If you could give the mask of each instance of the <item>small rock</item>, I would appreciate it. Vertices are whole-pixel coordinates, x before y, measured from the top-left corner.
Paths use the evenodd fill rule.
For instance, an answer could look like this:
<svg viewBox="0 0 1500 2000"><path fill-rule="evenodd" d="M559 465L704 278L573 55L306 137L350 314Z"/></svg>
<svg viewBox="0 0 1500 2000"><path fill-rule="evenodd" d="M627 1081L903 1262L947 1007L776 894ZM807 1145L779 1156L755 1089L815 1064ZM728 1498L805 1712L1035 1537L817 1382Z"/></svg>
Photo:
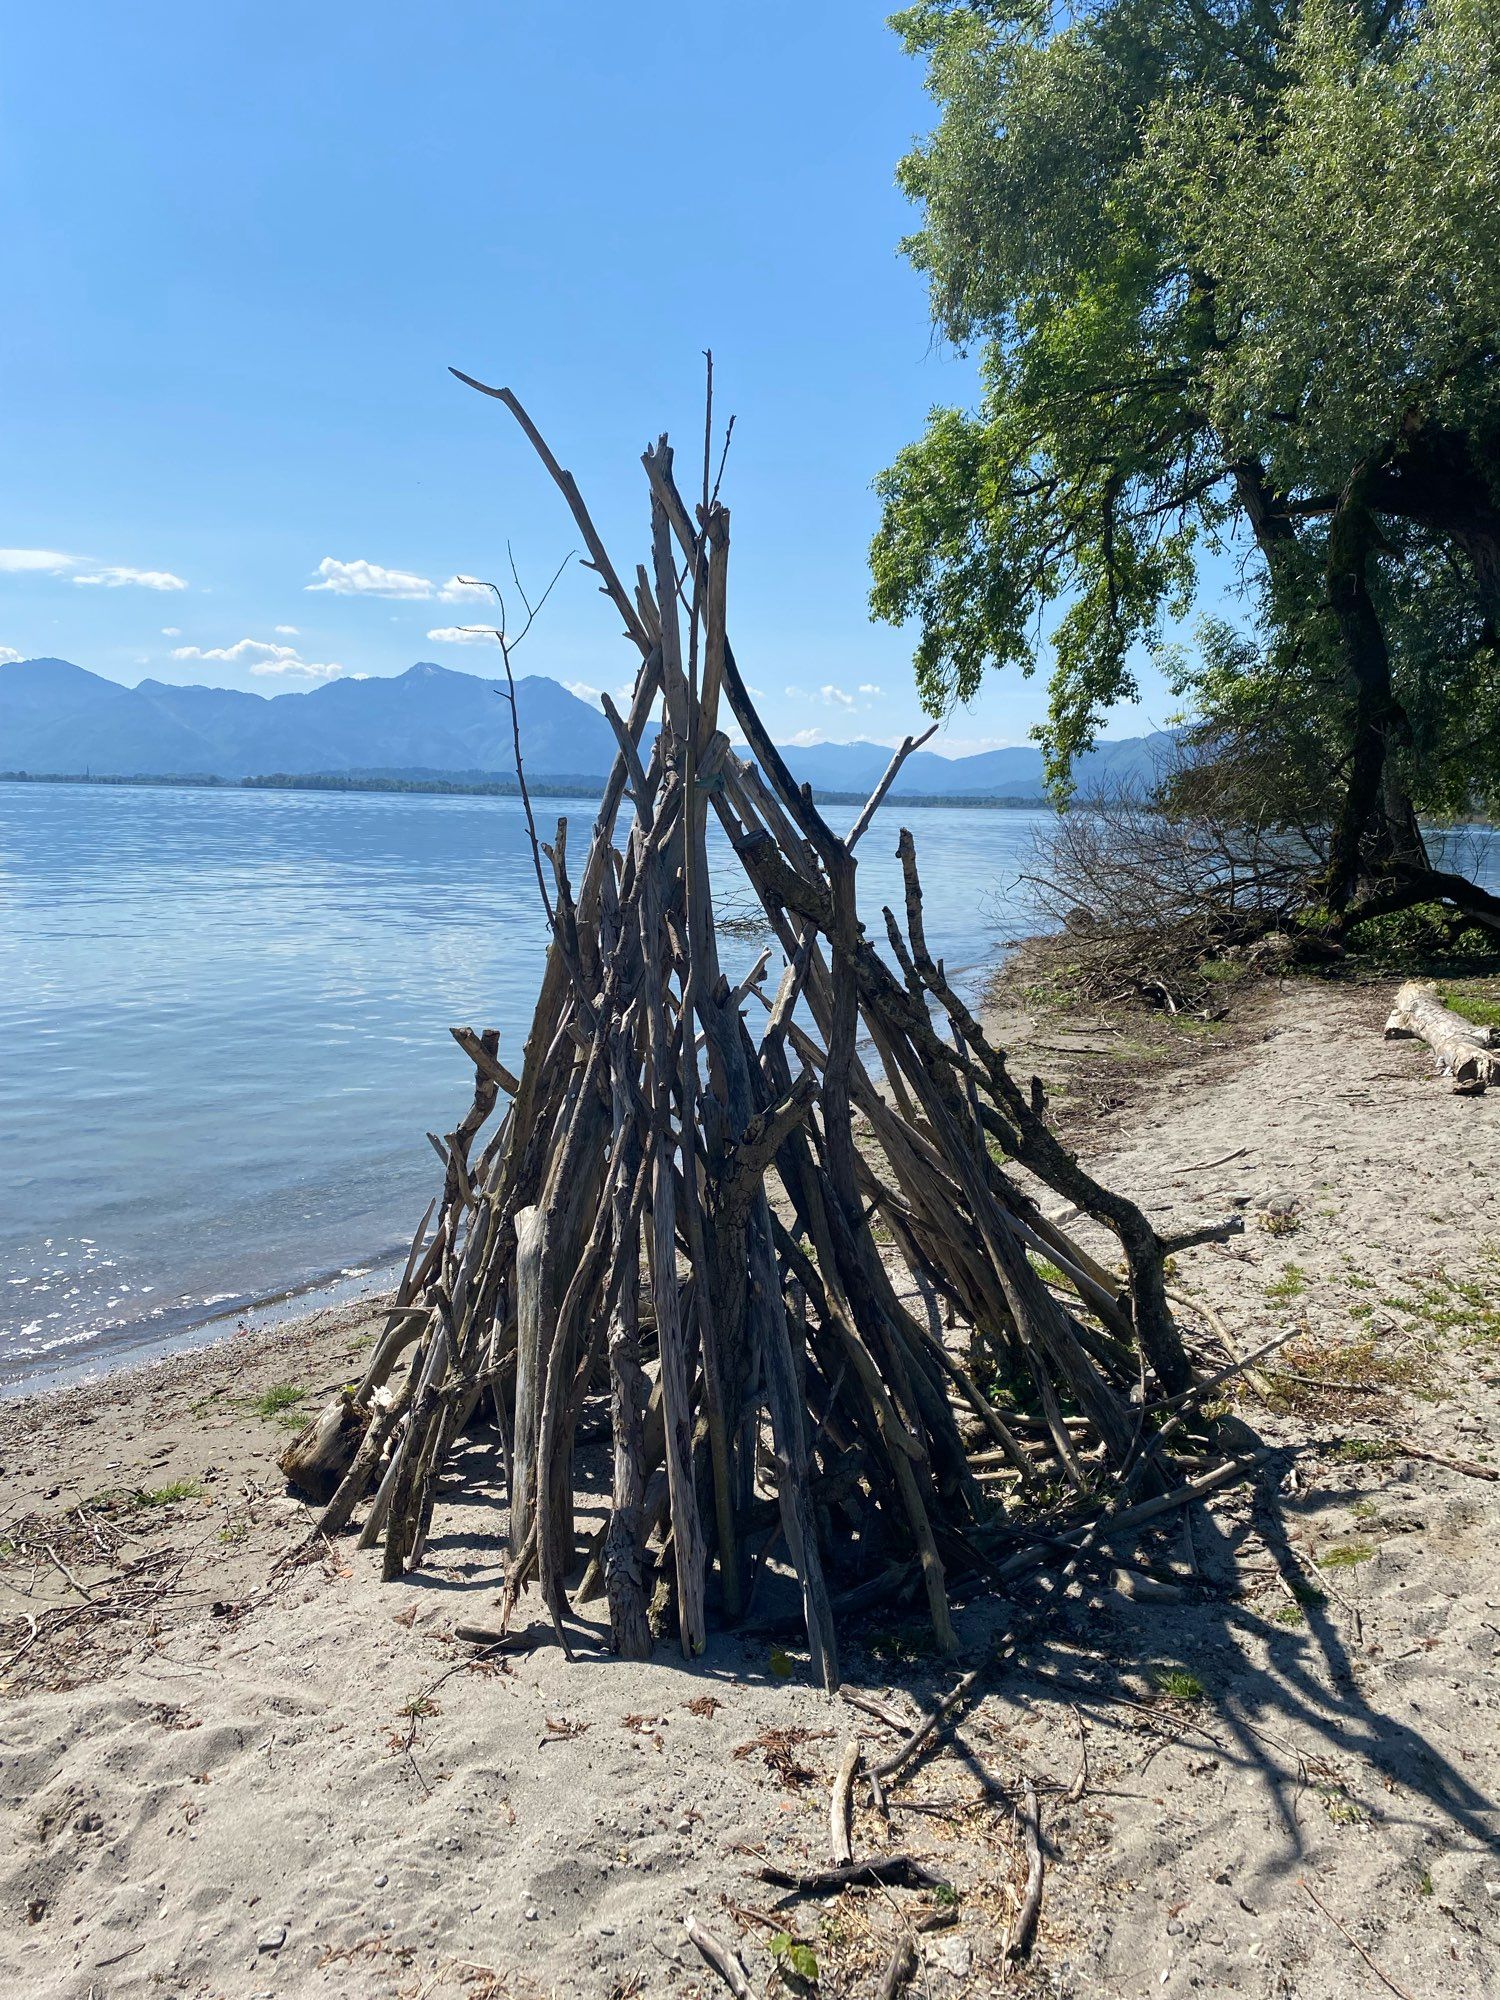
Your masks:
<svg viewBox="0 0 1500 2000"><path fill-rule="evenodd" d="M690 1816L685 1816L676 1823L675 1831L680 1835L691 1834L693 1822Z"/></svg>
<svg viewBox="0 0 1500 2000"><path fill-rule="evenodd" d="M257 1940L257 1948L259 1952L277 1952L283 1947L288 1934L286 1925L275 1925L264 1931Z"/></svg>
<svg viewBox="0 0 1500 2000"><path fill-rule="evenodd" d="M972 1949L968 1940L961 1937L954 1937L942 1941L938 1948L937 1956L944 1969L957 1978L967 1978L971 1970Z"/></svg>
<svg viewBox="0 0 1500 2000"><path fill-rule="evenodd" d="M534 1906L528 1906L524 1912L524 1919L529 1922L538 1920L539 1910Z"/></svg>
<svg viewBox="0 0 1500 2000"><path fill-rule="evenodd" d="M383 1871L377 1873L373 1879L374 1887L381 1888L387 1886L388 1880L388 1875Z"/></svg>

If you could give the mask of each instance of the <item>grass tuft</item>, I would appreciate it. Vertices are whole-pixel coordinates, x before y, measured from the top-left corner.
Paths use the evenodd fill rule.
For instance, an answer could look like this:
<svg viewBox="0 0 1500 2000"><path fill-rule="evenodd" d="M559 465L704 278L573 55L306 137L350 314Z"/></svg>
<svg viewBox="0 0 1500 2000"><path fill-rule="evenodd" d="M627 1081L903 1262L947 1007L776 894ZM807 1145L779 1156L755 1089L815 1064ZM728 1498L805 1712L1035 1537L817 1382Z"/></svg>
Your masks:
<svg viewBox="0 0 1500 2000"><path fill-rule="evenodd" d="M1319 1567L1329 1570L1340 1569L1352 1569L1373 1558L1378 1552L1375 1545L1368 1543L1352 1543L1331 1548L1318 1559Z"/></svg>
<svg viewBox="0 0 1500 2000"><path fill-rule="evenodd" d="M1158 1692L1168 1699L1184 1702L1196 1702L1204 1699L1206 1691L1203 1684L1193 1673L1181 1668L1157 1670L1152 1677Z"/></svg>
<svg viewBox="0 0 1500 2000"><path fill-rule="evenodd" d="M151 1508L165 1506L201 1495L202 1488L196 1481L184 1479L170 1482L156 1489L138 1489L129 1496L131 1505L143 1508Z"/></svg>
<svg viewBox="0 0 1500 2000"><path fill-rule="evenodd" d="M274 1418L300 1404L307 1392L297 1385L289 1383L279 1383L271 1386L250 1404L252 1413L263 1418Z"/></svg>

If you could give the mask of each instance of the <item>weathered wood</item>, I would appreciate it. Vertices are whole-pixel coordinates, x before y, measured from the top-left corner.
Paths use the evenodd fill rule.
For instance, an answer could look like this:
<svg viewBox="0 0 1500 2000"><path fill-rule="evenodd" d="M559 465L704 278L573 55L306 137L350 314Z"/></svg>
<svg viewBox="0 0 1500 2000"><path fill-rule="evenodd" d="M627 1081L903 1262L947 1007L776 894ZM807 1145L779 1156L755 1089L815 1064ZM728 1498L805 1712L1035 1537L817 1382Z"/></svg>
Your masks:
<svg viewBox="0 0 1500 2000"><path fill-rule="evenodd" d="M533 1524L535 1504L535 1452L543 1390L543 1320L545 1308L541 1293L543 1239L546 1219L542 1209L531 1205L515 1216L517 1325L513 1483L510 1498L509 1542L512 1556L518 1559Z"/></svg>
<svg viewBox="0 0 1500 2000"><path fill-rule="evenodd" d="M840 839L772 743L737 666L727 630L728 515L705 480L695 513L681 500L664 437L643 458L651 495L652 558L627 591L577 490L509 390L484 390L509 407L564 495L639 662L628 716L605 704L618 749L575 892L565 822L532 852L551 942L518 1074L500 1064L496 1031L452 1030L475 1067L474 1106L437 1145L444 1174L350 1415L360 1427L322 1518L332 1533L374 1485L360 1545L383 1543L390 1578L422 1560L445 1465L477 1408L493 1408L508 1469L510 1551L501 1626L535 1575L560 1637L574 1557L574 1436L611 1442L611 1501L575 1596L607 1595L616 1652L642 1658L661 1605L691 1658L706 1645L710 1507L723 1617L736 1620L767 1561L791 1567L816 1679L838 1685L835 1615L923 1593L940 1647L956 1651L948 1574L976 1574L1002 1531L968 1458L975 1423L1033 1500L1048 1447L1078 1490L1108 1461L1126 1494L1157 1463L1192 1385L1163 1284L1165 1246L1140 1209L1090 1177L1052 1132L1039 1090L1023 1090L926 947L913 843L902 834L906 931L886 912L889 958L878 953L859 917L855 856L917 735L905 741L846 838ZM727 832L787 962L773 1001L756 992L769 954L738 985L720 969L707 836L710 809ZM1037 1190L1057 1193L1115 1233L1126 1259L1124 1282L1043 1216ZM1048 1536L1045 1514L1022 1561L1080 1562L1105 1530ZM834 1854L847 1857L848 1782L830 1803ZM758 763L733 753L717 721L725 701ZM757 1045L738 1011L752 993L770 1017ZM634 821L616 846L615 819L627 794ZM639 748L654 712L662 722L646 759ZM996 1382L975 1380L993 1353Z"/></svg>
<svg viewBox="0 0 1500 2000"><path fill-rule="evenodd" d="M1417 1038L1428 1044L1441 1072L1450 1079L1455 1094L1480 1095L1490 1083L1500 1084L1500 1053L1494 1050L1491 1030L1471 1023L1441 1003L1435 982L1407 981L1400 988L1384 1031L1386 1039Z"/></svg>
<svg viewBox="0 0 1500 2000"><path fill-rule="evenodd" d="M851 1839L852 1791L854 1778L862 1757L862 1746L858 1737L851 1737L845 1744L831 1787L829 1812L830 1856L834 1865L847 1864L853 1860Z"/></svg>
<svg viewBox="0 0 1500 2000"><path fill-rule="evenodd" d="M631 1222L625 1176L616 1176L612 1204L613 1248L619 1264L617 1302L609 1323L608 1346L614 1450L612 1504L603 1550L606 1586L614 1648L622 1658L648 1658L652 1646L643 1587L644 1532L642 1515L646 1473L644 1426L645 1384L641 1367L638 1325L639 1240ZM634 1034L629 1027L616 1028L611 1043L613 1145L623 1151L630 1174L638 1167L641 1149L630 1090Z"/></svg>
<svg viewBox="0 0 1500 2000"><path fill-rule="evenodd" d="M313 1422L298 1433L277 1458L277 1465L290 1484L317 1502L327 1502L332 1498L353 1464L368 1421L354 1405L351 1398L341 1395L326 1405Z"/></svg>

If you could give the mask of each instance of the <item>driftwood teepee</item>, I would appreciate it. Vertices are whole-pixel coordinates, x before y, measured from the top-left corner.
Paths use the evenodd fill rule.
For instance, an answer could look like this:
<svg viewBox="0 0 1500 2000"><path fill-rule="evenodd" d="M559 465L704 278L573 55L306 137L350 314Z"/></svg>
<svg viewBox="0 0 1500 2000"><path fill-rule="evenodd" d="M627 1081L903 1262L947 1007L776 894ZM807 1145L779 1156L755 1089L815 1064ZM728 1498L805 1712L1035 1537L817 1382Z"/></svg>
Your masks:
<svg viewBox="0 0 1500 2000"><path fill-rule="evenodd" d="M691 511L679 492L666 439L646 452L652 559L625 588L578 492L510 391L483 389L508 406L560 489L638 660L628 715L605 703L620 748L579 872L571 871L564 822L537 866L552 939L519 1077L501 1065L496 1033L453 1030L477 1070L473 1109L441 1145L445 1171L365 1378L324 1425L342 1435L346 1470L321 1519L326 1533L346 1529L374 1489L360 1535L393 1579L422 1561L441 1472L475 1415L492 1415L504 1440L509 1502L507 1610L534 1579L562 1636L571 1576L579 1599L606 1594L615 1647L640 1657L665 1622L690 1656L704 1647L710 1598L726 1623L743 1614L751 1568L779 1541L796 1576L815 1672L837 1684L835 1614L904 1587L922 1589L939 1644L953 1649L948 1582L993 1565L1010 1529L998 1498L1153 1479L1150 1406L1179 1400L1191 1377L1164 1290L1164 1245L1135 1204L1095 1182L1052 1132L1038 1084L1022 1089L927 949L914 843L903 831L904 911L883 911L885 955L867 937L856 908L856 850L912 741L842 837L773 747L742 679L726 632L729 515L707 483ZM706 832L710 813L725 831L786 960L774 997L759 993L767 961L735 988L720 970ZM606 1401L613 1444L613 1503L592 1547L580 1547L574 1521L574 1442L587 1405ZM1045 1217L1037 1198L1049 1190L1114 1234L1121 1260L1107 1269ZM738 755L719 725L726 707L749 745Z"/></svg>

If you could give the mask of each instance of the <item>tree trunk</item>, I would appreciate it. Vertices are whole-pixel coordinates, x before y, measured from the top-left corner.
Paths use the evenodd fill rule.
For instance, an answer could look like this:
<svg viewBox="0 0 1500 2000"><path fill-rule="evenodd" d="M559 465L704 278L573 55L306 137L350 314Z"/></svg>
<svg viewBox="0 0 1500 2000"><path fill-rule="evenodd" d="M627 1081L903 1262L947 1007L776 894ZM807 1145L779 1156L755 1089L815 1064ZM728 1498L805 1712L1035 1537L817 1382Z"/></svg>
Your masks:
<svg viewBox="0 0 1500 2000"><path fill-rule="evenodd" d="M1327 561L1327 592L1352 697L1351 754L1344 796L1332 833L1326 876L1328 908L1341 917L1353 903L1369 866L1394 862L1425 867L1427 859L1413 808L1392 761L1392 750L1410 739L1410 725L1392 685L1389 651L1369 582L1369 564L1382 543L1366 494L1378 466L1357 468L1341 496L1330 525Z"/></svg>

